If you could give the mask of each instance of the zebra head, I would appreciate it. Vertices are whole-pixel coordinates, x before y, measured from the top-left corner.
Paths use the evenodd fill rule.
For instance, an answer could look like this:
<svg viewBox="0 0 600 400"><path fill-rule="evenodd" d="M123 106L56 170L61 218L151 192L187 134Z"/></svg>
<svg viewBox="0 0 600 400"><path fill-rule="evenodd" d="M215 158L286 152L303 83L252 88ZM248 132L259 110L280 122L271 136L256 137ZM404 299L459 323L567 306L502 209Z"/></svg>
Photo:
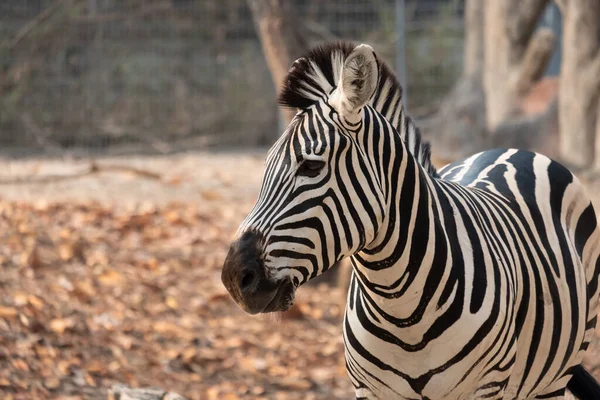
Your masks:
<svg viewBox="0 0 600 400"><path fill-rule="evenodd" d="M282 311L290 308L297 287L327 270L338 261L359 251L373 240L384 217L384 198L371 154L373 149L365 130L372 129L378 114L370 104L378 86L379 66L372 48L367 45L352 47L340 44L338 51L327 48L318 48L294 63L286 79L280 102L285 106L299 108L298 112L284 133L268 153L262 187L256 205L239 228L236 240L232 243L222 271L222 281L237 304L248 313Z"/></svg>

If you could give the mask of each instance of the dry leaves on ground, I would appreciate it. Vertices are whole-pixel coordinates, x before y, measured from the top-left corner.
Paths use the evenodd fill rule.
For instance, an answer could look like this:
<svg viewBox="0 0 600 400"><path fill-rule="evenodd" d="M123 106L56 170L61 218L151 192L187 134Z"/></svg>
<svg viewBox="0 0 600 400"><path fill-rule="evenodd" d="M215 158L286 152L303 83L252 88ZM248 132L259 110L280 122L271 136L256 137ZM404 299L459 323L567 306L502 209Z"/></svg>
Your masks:
<svg viewBox="0 0 600 400"><path fill-rule="evenodd" d="M344 368L339 303L331 288L307 288L300 292L296 313L285 316L248 317L231 302L220 282L220 268L230 239L242 217L236 209L175 203L159 208L147 204L128 210L106 208L96 203L34 204L0 201L0 394L3 399L60 398L106 398L108 388L119 383L134 387L158 387L181 394L189 399L227 399L250 398L287 399L320 399L349 398L352 392Z"/></svg>

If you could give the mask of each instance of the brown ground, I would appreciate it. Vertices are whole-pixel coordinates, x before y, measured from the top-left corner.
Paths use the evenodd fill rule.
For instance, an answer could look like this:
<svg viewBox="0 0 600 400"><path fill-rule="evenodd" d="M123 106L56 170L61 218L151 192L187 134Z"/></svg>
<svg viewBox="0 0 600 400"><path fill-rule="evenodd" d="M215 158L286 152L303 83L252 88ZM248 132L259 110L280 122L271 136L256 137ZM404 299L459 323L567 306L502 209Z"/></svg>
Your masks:
<svg viewBox="0 0 600 400"><path fill-rule="evenodd" d="M262 170L262 152L254 155L226 153L98 160L100 172L64 179L59 176L88 170L88 162L39 160L14 162L0 161L0 170L5 178L54 176L49 182L0 184L0 395L1 399L64 398L105 398L107 389L118 382L133 386L158 386L195 399L267 398L272 399L318 399L351 398L352 391L344 370L341 334L341 289L319 286L300 289L295 313L278 316L249 317L233 305L220 282L220 268L231 236L252 205L258 189ZM590 367L600 363L596 346L586 360ZM125 173L123 168L103 173L109 165L139 168ZM600 379L600 368L594 371Z"/></svg>

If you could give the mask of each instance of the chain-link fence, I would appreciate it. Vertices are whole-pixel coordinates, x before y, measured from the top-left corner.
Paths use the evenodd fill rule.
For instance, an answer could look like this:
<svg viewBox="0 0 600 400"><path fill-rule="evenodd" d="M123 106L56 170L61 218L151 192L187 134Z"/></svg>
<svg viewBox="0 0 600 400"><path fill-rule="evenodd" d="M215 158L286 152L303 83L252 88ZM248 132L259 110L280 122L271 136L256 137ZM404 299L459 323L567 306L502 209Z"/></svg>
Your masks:
<svg viewBox="0 0 600 400"><path fill-rule="evenodd" d="M100 150L123 148L164 152L213 145L263 145L271 140L278 121L275 91L246 0L3 0L0 5L0 146L11 154L36 152L63 152L75 149ZM407 75L409 107L416 112L436 104L454 83L461 71L463 36L463 0L302 0L294 2L294 11L310 43L341 39L369 42L382 57Z"/></svg>

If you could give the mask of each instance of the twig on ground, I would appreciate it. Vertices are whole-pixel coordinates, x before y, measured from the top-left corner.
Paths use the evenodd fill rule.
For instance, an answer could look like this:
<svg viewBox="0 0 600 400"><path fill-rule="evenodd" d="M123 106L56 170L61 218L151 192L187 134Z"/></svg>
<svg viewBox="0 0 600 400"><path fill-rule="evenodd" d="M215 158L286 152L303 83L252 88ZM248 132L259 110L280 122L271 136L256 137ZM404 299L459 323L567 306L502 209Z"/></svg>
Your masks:
<svg viewBox="0 0 600 400"><path fill-rule="evenodd" d="M93 162L84 170L73 174L63 175L55 175L57 174L40 176L34 175L29 175L17 177L0 177L0 185L13 184L43 184L82 178L103 172L119 172L132 174L147 179L162 181L162 175L154 172L129 166L115 165L100 165Z"/></svg>

